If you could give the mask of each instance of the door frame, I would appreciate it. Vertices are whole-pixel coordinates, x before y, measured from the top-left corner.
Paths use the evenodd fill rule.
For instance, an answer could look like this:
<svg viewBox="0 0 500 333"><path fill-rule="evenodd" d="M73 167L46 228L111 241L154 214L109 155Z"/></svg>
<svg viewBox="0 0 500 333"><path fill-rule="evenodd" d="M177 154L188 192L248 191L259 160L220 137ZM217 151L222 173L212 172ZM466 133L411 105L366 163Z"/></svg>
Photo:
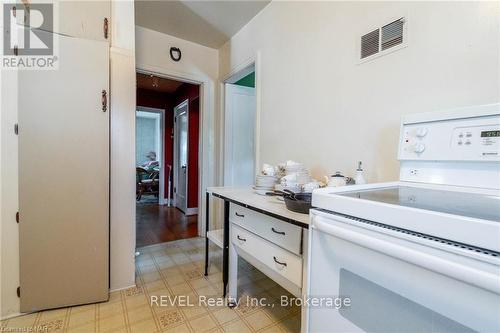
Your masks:
<svg viewBox="0 0 500 333"><path fill-rule="evenodd" d="M165 109L156 108L140 106L136 106L136 119L137 117L137 111L144 112L155 113L160 114L160 156L161 160L160 169L160 181L159 194L159 198L158 205L165 205L168 203L165 198L165 147ZM137 166L137 160L136 163Z"/></svg>
<svg viewBox="0 0 500 333"><path fill-rule="evenodd" d="M223 76L219 86L220 92L221 115L219 121L220 134L219 139L221 149L219 151L219 160L223 162L220 163L218 172L220 181L223 183L225 176L224 168L226 159L225 152L226 150L225 145L226 135L225 131L226 117L226 83L234 83L247 75L253 71L255 74L255 100L256 104L255 117L255 127L254 140L255 174L258 174L261 162L260 151L260 128L261 106L261 100L262 96L261 89L261 60L260 51L257 51L253 57L236 66L227 74ZM217 218L219 218L220 210L219 208Z"/></svg>
<svg viewBox="0 0 500 333"><path fill-rule="evenodd" d="M200 92L199 115L200 119L199 134L199 144L198 159L199 161L198 174L199 183L198 188L198 236L205 236L205 230L206 218L205 220L206 209L205 192L209 186L214 186L216 177L215 162L215 144L216 140L215 135L214 106L215 100L215 84L213 79L204 74L195 74L176 71L170 68L164 67L153 66L143 63L136 63L136 72L149 75L150 74L186 83L199 85ZM210 139L213 135L214 139ZM216 217L212 214L211 217Z"/></svg>
<svg viewBox="0 0 500 333"><path fill-rule="evenodd" d="M189 99L185 99L185 100L174 107L174 137L173 141L174 145L173 158L173 182L174 188L177 188L178 168L177 170L178 158L179 158L177 149L176 145L178 141L178 131L175 119L176 115L176 110L184 106L184 104L187 108L186 113L187 121L188 143L186 151L186 176L185 187L186 205L186 209L183 214L188 215L188 209L189 211L188 202L188 193L189 171L189 110ZM176 191L174 191L173 200L173 206L177 208L177 198Z"/></svg>
<svg viewBox="0 0 500 333"><path fill-rule="evenodd" d="M224 131L225 127L225 83L231 80L238 73L245 69L252 67L254 68L255 76L256 119L255 124L255 140L254 144L255 150L255 162L256 168L255 172L257 175L259 171L258 169L261 163L260 148L260 128L261 106L262 95L261 86L262 61L261 59L261 51L256 51L251 57L239 64L231 68L225 75L221 75L218 86L219 90L219 103L221 112L218 122L219 133L217 138L219 150L218 151L218 160L223 162L218 164L217 168L217 178L220 184L222 184L224 179L224 169L225 151L224 147L225 139L225 135ZM213 218L218 221L223 220L223 208L221 203L217 202L212 210L214 213Z"/></svg>

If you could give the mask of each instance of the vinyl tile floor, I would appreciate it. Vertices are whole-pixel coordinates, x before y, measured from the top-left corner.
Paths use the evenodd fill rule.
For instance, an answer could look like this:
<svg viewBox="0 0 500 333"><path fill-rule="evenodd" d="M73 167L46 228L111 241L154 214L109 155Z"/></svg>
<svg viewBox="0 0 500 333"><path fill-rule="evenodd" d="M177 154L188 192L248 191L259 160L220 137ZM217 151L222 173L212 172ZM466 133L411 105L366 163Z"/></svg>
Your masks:
<svg viewBox="0 0 500 333"><path fill-rule="evenodd" d="M210 254L211 262L208 276L204 277L204 238L198 237L154 245L139 249L140 254L136 259L136 286L131 288L111 293L108 302L45 311L16 317L0 322L0 332L128 332L238 332L300 332L300 306L281 306L279 300L282 295L292 297L289 293L245 261L241 259L238 269L239 275L238 284L240 299L238 306L232 310L223 304L222 293L222 252L218 247L211 246ZM261 300L260 305L254 300Z"/></svg>

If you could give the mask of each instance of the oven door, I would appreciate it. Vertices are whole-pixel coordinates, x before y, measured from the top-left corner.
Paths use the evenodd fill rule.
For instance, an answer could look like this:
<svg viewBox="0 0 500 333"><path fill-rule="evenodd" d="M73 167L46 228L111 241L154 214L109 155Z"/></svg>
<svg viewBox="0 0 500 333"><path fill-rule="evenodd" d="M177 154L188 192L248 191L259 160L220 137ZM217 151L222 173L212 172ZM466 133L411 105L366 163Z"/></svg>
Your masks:
<svg viewBox="0 0 500 333"><path fill-rule="evenodd" d="M467 332L475 331L490 332L500 332L500 278L498 261L492 256L485 261L470 257L457 255L454 245L449 245L455 253L446 251L442 248L428 246L431 241L407 234L397 237L389 230L371 225L362 226L362 222L351 220L341 216L320 212L313 212L309 238L308 269L309 273L307 290L310 298L343 297L344 306L338 308L330 306L309 306L307 313L307 326L309 332ZM350 300L350 306L345 305L345 299Z"/></svg>

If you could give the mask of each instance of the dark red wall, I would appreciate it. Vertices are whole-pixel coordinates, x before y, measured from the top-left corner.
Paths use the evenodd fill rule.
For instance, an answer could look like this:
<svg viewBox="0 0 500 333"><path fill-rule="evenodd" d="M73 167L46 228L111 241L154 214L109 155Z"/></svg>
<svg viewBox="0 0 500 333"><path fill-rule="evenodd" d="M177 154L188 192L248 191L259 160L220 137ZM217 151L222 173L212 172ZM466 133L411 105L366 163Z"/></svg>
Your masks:
<svg viewBox="0 0 500 333"><path fill-rule="evenodd" d="M165 165L173 165L173 108L187 99L189 99L189 114L188 121L189 129L188 144L189 148L188 155L188 208L194 208L198 207L198 162L199 140L199 86L190 84L184 83L172 94L163 93L145 89L137 89L137 106L157 108L166 110L165 115ZM165 197L167 197L168 189L168 182L165 185ZM167 176L168 169L166 167L165 171Z"/></svg>
<svg viewBox="0 0 500 333"><path fill-rule="evenodd" d="M198 207L198 171L199 131L199 86L185 83L174 92L174 104L177 105L189 98L188 133L189 131L188 140L188 148L189 146L188 155L188 208L193 208Z"/></svg>

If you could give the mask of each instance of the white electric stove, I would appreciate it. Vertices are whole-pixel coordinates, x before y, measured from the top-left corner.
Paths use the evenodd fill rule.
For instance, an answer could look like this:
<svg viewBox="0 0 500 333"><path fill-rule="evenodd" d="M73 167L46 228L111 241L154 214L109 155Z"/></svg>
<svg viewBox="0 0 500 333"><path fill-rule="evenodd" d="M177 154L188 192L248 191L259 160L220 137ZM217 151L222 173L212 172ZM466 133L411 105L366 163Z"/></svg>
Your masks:
<svg viewBox="0 0 500 333"><path fill-rule="evenodd" d="M471 331L500 332L500 104L496 104L441 112L411 115L404 118L401 126L399 150L400 170L400 181L315 190L312 199L311 223L308 262L308 294L313 297L340 296L350 300L350 305L339 308L321 306L309 307L306 326L310 332L463 332Z"/></svg>

